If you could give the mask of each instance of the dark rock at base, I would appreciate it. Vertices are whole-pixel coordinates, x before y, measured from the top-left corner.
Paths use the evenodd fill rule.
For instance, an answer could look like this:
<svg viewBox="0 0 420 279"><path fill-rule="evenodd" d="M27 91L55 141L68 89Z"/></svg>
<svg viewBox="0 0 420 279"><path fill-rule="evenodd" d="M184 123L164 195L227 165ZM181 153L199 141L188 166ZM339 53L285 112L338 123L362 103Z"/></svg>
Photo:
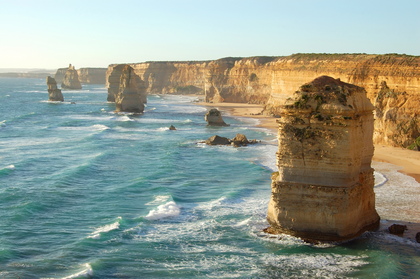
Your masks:
<svg viewBox="0 0 420 279"><path fill-rule="evenodd" d="M229 139L225 137L221 137L217 135L214 135L205 141L206 144L211 145L229 145L231 143Z"/></svg>
<svg viewBox="0 0 420 279"><path fill-rule="evenodd" d="M171 125L169 128L169 130L176 130L175 126Z"/></svg>
<svg viewBox="0 0 420 279"><path fill-rule="evenodd" d="M420 232L417 232L416 236L415 237L416 240L419 244L420 242Z"/></svg>
<svg viewBox="0 0 420 279"><path fill-rule="evenodd" d="M394 224L389 227L388 228L389 232L392 234L398 235L402 235L403 234L406 229L407 231L407 226L405 225Z"/></svg>
<svg viewBox="0 0 420 279"><path fill-rule="evenodd" d="M205 118L209 126L230 126L224 122L221 115L221 112L214 108L213 108L206 113Z"/></svg>

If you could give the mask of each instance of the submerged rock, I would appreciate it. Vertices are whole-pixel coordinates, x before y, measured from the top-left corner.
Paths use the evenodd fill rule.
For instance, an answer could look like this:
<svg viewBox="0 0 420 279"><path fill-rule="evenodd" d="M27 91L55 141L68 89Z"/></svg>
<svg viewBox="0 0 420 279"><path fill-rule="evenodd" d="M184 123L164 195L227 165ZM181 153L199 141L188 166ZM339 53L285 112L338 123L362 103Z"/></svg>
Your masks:
<svg viewBox="0 0 420 279"><path fill-rule="evenodd" d="M143 80L135 74L133 69L130 65L126 65L121 69L121 74L118 94L115 96L116 110L118 112L127 112L142 113L147 102L146 88Z"/></svg>
<svg viewBox="0 0 420 279"><path fill-rule="evenodd" d="M205 118L209 126L230 126L224 122L221 115L221 112L215 108L213 108L206 113Z"/></svg>
<svg viewBox="0 0 420 279"><path fill-rule="evenodd" d="M74 66L70 64L65 74L61 85L62 89L76 90L82 88L81 84L79 80L78 73Z"/></svg>
<svg viewBox="0 0 420 279"><path fill-rule="evenodd" d="M55 79L50 76L48 76L46 80L46 81L48 87L49 101L59 101L63 102L64 100L64 98L60 89L57 88L57 84L55 80Z"/></svg>
<svg viewBox="0 0 420 279"><path fill-rule="evenodd" d="M374 179L371 164L373 153L373 106L367 98L363 88L323 75L309 83L302 85L292 98L282 107L281 118L277 121L279 125L279 148L277 154L277 165L279 171L272 176L272 194L268 208L267 219L271 227L270 231L276 233L286 233L307 239L322 241L337 241L354 238L367 230L376 229L379 224L379 217L375 209Z"/></svg>

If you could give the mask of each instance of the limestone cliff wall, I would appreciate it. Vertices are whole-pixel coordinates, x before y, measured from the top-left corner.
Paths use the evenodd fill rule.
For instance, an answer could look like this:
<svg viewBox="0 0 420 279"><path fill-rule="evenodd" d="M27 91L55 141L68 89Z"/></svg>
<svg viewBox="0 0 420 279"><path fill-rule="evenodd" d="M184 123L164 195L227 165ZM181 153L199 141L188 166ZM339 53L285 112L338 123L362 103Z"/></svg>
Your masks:
<svg viewBox="0 0 420 279"><path fill-rule="evenodd" d="M107 68L81 68L77 70L79 77L80 82L86 84L103 84L107 83L105 81Z"/></svg>
<svg viewBox="0 0 420 279"><path fill-rule="evenodd" d="M275 57L226 58L212 61L168 62L148 62L131 64L136 74L145 81L148 93L168 94L172 93L185 94L192 93L205 95L206 102L231 102L265 104L265 114L279 115L281 106L294 92L300 85L310 81L321 75L327 75L365 88L368 97L375 106L376 113L374 142L397 146L405 146L411 142L420 135L419 119L420 95L420 56L394 55L395 54L383 55L353 54L296 54L291 56ZM390 94L380 94L381 84L385 81ZM116 65L110 65L107 72L107 77L111 73L110 69Z"/></svg>
<svg viewBox="0 0 420 279"><path fill-rule="evenodd" d="M77 70L77 71L79 79L82 84L105 84L107 75L106 75L108 68L81 68ZM60 68L56 70L55 77L54 77L57 83L61 84L64 78L66 72L68 68Z"/></svg>

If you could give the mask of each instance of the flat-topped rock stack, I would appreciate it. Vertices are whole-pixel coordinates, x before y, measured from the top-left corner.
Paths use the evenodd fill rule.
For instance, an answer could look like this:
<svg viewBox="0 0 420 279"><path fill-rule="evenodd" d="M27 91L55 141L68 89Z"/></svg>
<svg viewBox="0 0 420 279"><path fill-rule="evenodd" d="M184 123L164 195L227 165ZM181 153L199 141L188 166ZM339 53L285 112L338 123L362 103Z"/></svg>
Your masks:
<svg viewBox="0 0 420 279"><path fill-rule="evenodd" d="M371 164L373 153L373 106L366 96L366 92L363 88L326 76L322 76L309 83L302 85L292 98L287 100L281 111L281 118L277 121L279 125L279 148L277 154L277 165L279 171L272 176L272 194L268 209L267 219L271 227L266 230L272 233L286 233L311 240L328 241L336 241L350 239L359 235L367 230L374 229L379 225L379 217L375 209L374 179Z"/></svg>

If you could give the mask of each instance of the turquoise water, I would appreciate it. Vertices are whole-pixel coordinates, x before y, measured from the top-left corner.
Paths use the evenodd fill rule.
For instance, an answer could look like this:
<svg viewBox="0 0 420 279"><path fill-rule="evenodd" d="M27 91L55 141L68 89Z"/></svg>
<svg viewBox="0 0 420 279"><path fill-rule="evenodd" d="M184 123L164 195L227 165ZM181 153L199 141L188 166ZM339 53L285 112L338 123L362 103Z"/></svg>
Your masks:
<svg viewBox="0 0 420 279"><path fill-rule="evenodd" d="M0 278L411 278L420 277L420 246L416 243L390 236L382 232L368 233L353 241L340 245L310 245L290 236L270 237L260 231L267 226L265 216L270 193L270 175L273 170L276 148L275 136L265 129L255 128L256 120L224 116L230 127L208 128L204 120L205 108L192 103L195 97L177 96L148 96L148 105L143 115L114 114L115 105L106 102L106 89L97 85L86 85L80 91L63 91L65 103L49 103L44 79L0 79ZM246 134L248 138L262 140L261 144L240 148L207 146L200 142L215 134L232 138L238 132ZM167 130L173 124L177 131Z"/></svg>

